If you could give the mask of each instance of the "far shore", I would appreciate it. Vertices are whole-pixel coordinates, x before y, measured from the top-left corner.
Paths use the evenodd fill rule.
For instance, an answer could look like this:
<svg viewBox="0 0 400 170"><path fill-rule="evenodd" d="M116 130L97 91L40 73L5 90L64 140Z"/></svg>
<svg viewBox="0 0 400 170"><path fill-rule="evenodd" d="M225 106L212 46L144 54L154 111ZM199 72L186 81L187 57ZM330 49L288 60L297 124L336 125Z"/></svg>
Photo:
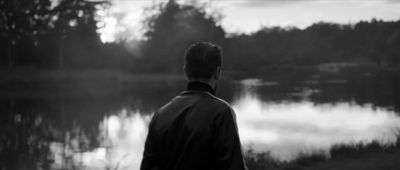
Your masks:
<svg viewBox="0 0 400 170"><path fill-rule="evenodd" d="M123 71L107 70L59 70L17 69L0 69L0 99L17 98L50 98L62 96L102 96L117 95L123 90L131 86L147 84L155 82L167 82L184 81L185 79L184 75L172 74L135 74Z"/></svg>
<svg viewBox="0 0 400 170"><path fill-rule="evenodd" d="M65 69L61 70L39 69L0 69L0 82L9 81L54 81L77 80L82 80L93 81L100 80L115 79L127 81L133 81L170 80L180 80L184 78L183 76L178 74L162 73L131 73L127 71L109 70L101 70L91 69L81 70Z"/></svg>
<svg viewBox="0 0 400 170"><path fill-rule="evenodd" d="M155 83L159 84L164 82L169 83L174 82L187 81L183 73L134 73L129 71L97 69L38 69L31 67L20 67L11 69L0 67L0 99L19 98L36 98L60 96L104 96L117 95L129 88L137 86L141 86ZM271 77L288 76L292 75L285 72L296 72L303 71L307 72L314 71L327 74L338 73L342 70L349 69L392 71L398 72L400 69L392 69L385 67L378 67L375 65L357 65L346 63L327 63L315 66L293 66L267 67L262 71L244 74L244 70L223 70L222 75L223 80L232 80L248 78L251 74L250 78L260 78L265 77L265 74L278 74Z"/></svg>

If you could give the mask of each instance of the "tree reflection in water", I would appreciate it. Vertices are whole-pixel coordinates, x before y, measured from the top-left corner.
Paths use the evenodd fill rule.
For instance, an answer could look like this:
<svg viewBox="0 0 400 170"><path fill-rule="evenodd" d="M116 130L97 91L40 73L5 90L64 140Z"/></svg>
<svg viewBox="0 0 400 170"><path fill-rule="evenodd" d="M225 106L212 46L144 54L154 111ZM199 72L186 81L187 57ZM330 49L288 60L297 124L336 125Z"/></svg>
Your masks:
<svg viewBox="0 0 400 170"><path fill-rule="evenodd" d="M299 152L309 152L314 150L326 152L335 143L369 142L374 139L390 143L395 139L394 132L400 127L399 106L398 74L373 74L366 76L348 73L335 75L318 73L305 74L294 71L281 75L269 76L270 80L250 79L222 82L217 94L232 104L236 112L243 148L248 149L250 145L255 152L270 151L271 155L282 160L292 160ZM184 82L143 82L130 85L120 93L95 96L86 95L73 91L75 95L64 95L59 90L48 96L21 96L16 92L11 96L0 98L0 169L137 169L141 159L143 144L147 131L147 126L152 112L184 89Z"/></svg>
<svg viewBox="0 0 400 170"><path fill-rule="evenodd" d="M355 105L348 103L343 103L316 105L310 102L282 103L263 102L249 92L233 102L233 107L237 114L237 118L241 139L245 150L250 146L257 152L261 152L270 151L271 155L281 160L289 160L294 159L296 155L309 152L318 151L328 152L329 148L334 144L340 143L369 142L373 140L379 140L383 143L388 143L393 142L397 139L394 133L396 129L400 128L400 118L392 111L382 108L374 108L370 105ZM101 133L99 134L100 147L84 152L73 152L71 156L73 161L79 165L91 169L101 169L107 167L113 169L138 169L140 162L148 125L151 115L123 109L119 112L104 118L99 127ZM55 155L61 155L60 149L56 147L51 150ZM53 166L59 165L67 163L56 159Z"/></svg>
<svg viewBox="0 0 400 170"><path fill-rule="evenodd" d="M368 143L377 140L383 143L391 143L396 141L395 131L400 128L400 117L393 111L388 110L384 108L374 108L370 105L356 105L349 103L345 103L325 104L317 105L311 102L304 101L295 103L287 102L278 103L266 102L261 101L255 96L248 94L236 101L233 106L237 114L238 125L242 143L246 149L250 144L256 152L265 151L270 151L271 155L281 160L291 160L301 153L308 153L316 151L322 151L326 153L333 144L343 143L348 144L360 142Z"/></svg>

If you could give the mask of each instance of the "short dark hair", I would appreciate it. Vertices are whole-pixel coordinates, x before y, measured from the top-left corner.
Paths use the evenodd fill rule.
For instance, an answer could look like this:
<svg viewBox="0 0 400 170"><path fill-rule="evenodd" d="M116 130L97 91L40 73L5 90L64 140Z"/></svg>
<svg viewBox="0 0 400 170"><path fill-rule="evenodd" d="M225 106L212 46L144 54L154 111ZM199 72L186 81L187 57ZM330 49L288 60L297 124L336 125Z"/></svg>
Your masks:
<svg viewBox="0 0 400 170"><path fill-rule="evenodd" d="M189 79L193 79L210 80L212 75L216 71L217 67L221 67L222 63L222 49L218 45L208 42L198 42L193 44L187 48L184 55L185 57L185 66L184 66L186 74Z"/></svg>

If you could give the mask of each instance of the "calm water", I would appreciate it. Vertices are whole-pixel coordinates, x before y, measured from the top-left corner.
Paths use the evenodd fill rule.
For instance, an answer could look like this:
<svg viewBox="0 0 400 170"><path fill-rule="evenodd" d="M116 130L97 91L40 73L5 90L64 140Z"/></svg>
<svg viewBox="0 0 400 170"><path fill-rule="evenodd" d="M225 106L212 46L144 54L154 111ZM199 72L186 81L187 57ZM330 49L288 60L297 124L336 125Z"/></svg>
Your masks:
<svg viewBox="0 0 400 170"><path fill-rule="evenodd" d="M387 144L395 140L395 133L400 127L400 81L398 72L357 70L351 70L346 72L290 71L225 81L220 84L217 95L230 102L236 112L243 149L253 148L257 152L269 151L271 155L281 160L292 160L297 154L317 151L327 152L334 143L370 142L375 139ZM123 169L138 169L147 132L147 125L154 111L183 90L186 86L184 81L124 83L122 88L111 94L97 95L67 95L56 90L45 96L20 96L16 95L0 99L1 118L0 169L71 169L75 168L98 169L112 168Z"/></svg>

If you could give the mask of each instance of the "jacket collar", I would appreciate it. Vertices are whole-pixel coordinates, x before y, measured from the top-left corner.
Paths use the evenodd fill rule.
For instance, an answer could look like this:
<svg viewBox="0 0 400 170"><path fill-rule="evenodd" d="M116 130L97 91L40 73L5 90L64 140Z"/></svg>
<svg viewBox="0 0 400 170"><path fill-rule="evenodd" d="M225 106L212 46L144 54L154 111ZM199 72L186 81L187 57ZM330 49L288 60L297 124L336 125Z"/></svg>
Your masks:
<svg viewBox="0 0 400 170"><path fill-rule="evenodd" d="M187 90L190 91L205 91L211 93L213 95L215 95L215 91L211 86L206 83L199 81L190 81L187 85Z"/></svg>

